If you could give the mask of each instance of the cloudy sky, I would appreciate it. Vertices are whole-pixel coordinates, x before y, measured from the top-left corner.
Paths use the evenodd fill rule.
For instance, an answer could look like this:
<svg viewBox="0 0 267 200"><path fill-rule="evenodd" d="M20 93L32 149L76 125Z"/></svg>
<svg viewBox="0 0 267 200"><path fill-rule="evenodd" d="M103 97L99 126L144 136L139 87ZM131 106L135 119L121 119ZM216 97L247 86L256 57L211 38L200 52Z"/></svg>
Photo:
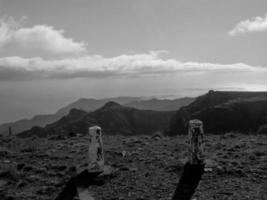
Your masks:
<svg viewBox="0 0 267 200"><path fill-rule="evenodd" d="M166 1L158 0L42 0L0 0L0 123L33 116L35 114L52 113L57 109L81 97L92 98L98 98L116 96L151 96L170 97L195 96L206 92L210 89L227 90L267 90L267 0L170 0Z"/></svg>

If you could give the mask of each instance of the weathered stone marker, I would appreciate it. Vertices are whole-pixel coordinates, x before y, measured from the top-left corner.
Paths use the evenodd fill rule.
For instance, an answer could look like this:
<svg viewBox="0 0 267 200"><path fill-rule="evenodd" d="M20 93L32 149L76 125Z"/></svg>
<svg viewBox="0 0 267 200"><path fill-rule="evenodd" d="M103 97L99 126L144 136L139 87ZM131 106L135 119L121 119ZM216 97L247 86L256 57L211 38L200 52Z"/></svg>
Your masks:
<svg viewBox="0 0 267 200"><path fill-rule="evenodd" d="M96 179L100 174L104 172L104 157L102 137L102 132L100 127L98 126L92 126L94 127L90 127L88 131L89 135L88 156L88 166L86 170L84 170L69 180L65 187L55 200L71 200L75 197L74 196L78 195L79 199L82 200L96 200L88 189L89 185L95 185L96 183Z"/></svg>
<svg viewBox="0 0 267 200"><path fill-rule="evenodd" d="M189 126L188 133L190 146L189 149L189 160L190 164L200 164L204 162L204 157L203 140L204 136L203 125L202 121L195 119L189 121Z"/></svg>
<svg viewBox="0 0 267 200"><path fill-rule="evenodd" d="M9 136L12 136L12 128L10 127L8 128Z"/></svg>
<svg viewBox="0 0 267 200"><path fill-rule="evenodd" d="M190 142L189 151L188 162L185 164L182 175L178 183L173 197L172 200L190 200L194 193L196 188L197 188L199 182L204 171L204 165L205 167L204 161L203 138L204 136L203 125L202 121L196 119L194 120L190 120L188 129L189 128L188 132L189 138L189 144Z"/></svg>
<svg viewBox="0 0 267 200"><path fill-rule="evenodd" d="M101 173L104 172L104 154L103 149L102 132L100 127L98 126L94 126L89 128L89 139L88 158L88 173L92 175L95 174L96 176ZM77 184L77 192L80 200L93 200L95 199L91 193L88 189L88 185Z"/></svg>
<svg viewBox="0 0 267 200"><path fill-rule="evenodd" d="M89 140L88 159L88 169L89 173L93 173L102 172L104 171L104 154L103 149L102 132L100 127L98 126L94 126L89 128Z"/></svg>

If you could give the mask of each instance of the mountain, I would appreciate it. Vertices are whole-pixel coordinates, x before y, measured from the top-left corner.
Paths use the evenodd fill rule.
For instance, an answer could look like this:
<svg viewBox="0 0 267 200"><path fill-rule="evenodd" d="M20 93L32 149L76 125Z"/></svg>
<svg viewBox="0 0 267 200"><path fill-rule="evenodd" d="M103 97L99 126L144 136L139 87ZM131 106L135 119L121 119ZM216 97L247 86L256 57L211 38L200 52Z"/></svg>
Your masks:
<svg viewBox="0 0 267 200"><path fill-rule="evenodd" d="M205 132L210 133L219 133L231 131L241 132L245 133L256 132L263 129L262 127L267 125L267 92L233 92L213 91L209 91L208 93L197 98L194 102L187 106L182 107L171 119L169 127L166 132L170 135L184 134L187 133L187 126L188 120L193 119L199 119L203 121L204 125Z"/></svg>
<svg viewBox="0 0 267 200"><path fill-rule="evenodd" d="M30 119L25 119L19 120L15 122L11 123L7 123L0 125L0 134L5 135L7 135L9 127L11 127L12 133L12 134L16 134L20 132L31 128L34 126L40 126L42 127L59 119L64 115L60 114L55 113L57 114L41 115L37 115Z"/></svg>
<svg viewBox="0 0 267 200"><path fill-rule="evenodd" d="M62 108L57 111L57 114L68 114L69 111L74 108L77 109L83 110L88 112L93 111L101 107L106 103L112 101L116 102L120 104L125 104L135 101L141 100L141 98L137 97L117 97L113 98L97 99L90 99L82 98Z"/></svg>
<svg viewBox="0 0 267 200"><path fill-rule="evenodd" d="M52 123L58 120L64 116L65 115L67 115L70 110L74 108L87 111L93 111L99 108L109 101L115 101L123 104L128 103L132 101L136 101L140 99L139 97L114 97L116 98L98 99L88 99L82 98L60 109L55 113L54 114L42 115L37 115L30 119L24 119L11 123L7 123L0 125L0 134L5 135L7 135L9 127L13 128L12 129L12 133L15 134L29 129L35 126L38 126L43 127L48 124Z"/></svg>
<svg viewBox="0 0 267 200"><path fill-rule="evenodd" d="M183 106L189 105L191 103L196 99L194 98L187 97L183 98L171 100L169 99L155 99L155 98L147 100L141 100L133 101L125 105L127 106L139 109L151 110L162 111L172 111L177 110Z"/></svg>
<svg viewBox="0 0 267 200"><path fill-rule="evenodd" d="M164 111L177 110L183 105L187 105L192 102L195 98L184 98L172 100L160 99L143 100L139 97L114 97L116 98L96 99L90 99L82 98L58 110L56 113L47 115L38 115L30 119L25 119L17 121L12 123L8 123L0 125L0 134L7 135L9 127L12 127L12 133L15 134L30 129L35 126L43 127L48 124L52 123L58 120L64 116L68 114L71 109L76 109L83 110L89 112L94 111L102 106L109 101L113 101L126 106L130 107L134 107L138 109L153 110Z"/></svg>
<svg viewBox="0 0 267 200"><path fill-rule="evenodd" d="M121 105L117 103L113 102L108 102L102 107L92 112L87 112L80 110L76 109L72 109L69 114L63 117L59 120L51 124L47 125L43 128L39 127L35 127L31 129L18 134L19 137L26 137L34 135L37 135L42 137L50 135L68 135L72 133L80 133L84 134L88 132L88 127L98 125L102 127L104 134L116 134L131 135L152 134L157 131L163 131L168 127L169 121L175 112L173 111L163 111L141 110Z"/></svg>

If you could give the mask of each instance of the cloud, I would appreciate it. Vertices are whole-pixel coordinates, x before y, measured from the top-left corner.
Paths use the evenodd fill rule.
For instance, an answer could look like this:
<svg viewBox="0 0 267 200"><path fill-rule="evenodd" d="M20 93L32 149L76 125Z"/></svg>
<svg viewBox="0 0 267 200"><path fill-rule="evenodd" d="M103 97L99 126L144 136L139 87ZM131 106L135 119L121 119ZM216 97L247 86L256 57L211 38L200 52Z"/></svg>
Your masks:
<svg viewBox="0 0 267 200"><path fill-rule="evenodd" d="M141 54L125 54L114 57L107 58L100 55L88 55L77 57L67 58L52 60L48 60L38 57L29 58L15 57L6 57L0 58L0 80L18 80L41 79L61 79L84 78L99 78L119 76L135 76L158 75L178 73L225 73L229 72L233 73L252 72L267 72L266 68L259 67L255 67L240 63L224 65L222 64L202 63L192 62L182 62L175 59L165 59L161 58L162 51L150 51L152 52Z"/></svg>
<svg viewBox="0 0 267 200"><path fill-rule="evenodd" d="M32 27L22 27L24 20L25 22L25 17L21 19L17 22L11 17L0 19L0 49L10 45L24 50L36 51L37 50L52 54L60 55L63 54L80 54L86 52L86 44L83 42L77 42L70 38L66 38L64 35L64 30L58 30L51 26L45 25L36 25Z"/></svg>
<svg viewBox="0 0 267 200"><path fill-rule="evenodd" d="M231 36L236 36L236 35L245 33L250 32L256 32L267 31L267 12L264 17L258 17L260 16L255 17L252 19L248 19L240 22L231 30L227 33Z"/></svg>

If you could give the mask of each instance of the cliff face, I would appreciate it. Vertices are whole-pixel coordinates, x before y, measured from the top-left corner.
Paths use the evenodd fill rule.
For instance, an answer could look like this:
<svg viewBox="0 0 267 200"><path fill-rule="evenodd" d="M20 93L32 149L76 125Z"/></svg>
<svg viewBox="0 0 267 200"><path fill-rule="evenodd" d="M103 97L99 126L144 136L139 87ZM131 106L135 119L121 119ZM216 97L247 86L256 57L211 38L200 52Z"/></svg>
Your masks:
<svg viewBox="0 0 267 200"><path fill-rule="evenodd" d="M184 134L187 132L187 124L188 120L197 118L203 121L204 123L205 132L212 133L218 133L230 131L235 131L247 133L251 132L255 132L262 126L267 123L267 92L219 92L211 91L206 94L197 98L194 102L189 105L182 108L175 113L170 122L169 128L167 130L167 134L171 135Z"/></svg>

